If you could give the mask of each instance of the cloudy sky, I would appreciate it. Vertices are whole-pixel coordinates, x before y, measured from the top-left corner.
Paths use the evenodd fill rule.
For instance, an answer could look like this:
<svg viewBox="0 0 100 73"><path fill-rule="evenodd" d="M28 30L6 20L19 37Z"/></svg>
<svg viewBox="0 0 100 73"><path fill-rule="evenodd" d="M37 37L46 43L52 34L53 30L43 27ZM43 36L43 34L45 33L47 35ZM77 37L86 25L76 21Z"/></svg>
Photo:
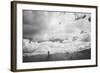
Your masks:
<svg viewBox="0 0 100 73"><path fill-rule="evenodd" d="M61 12L47 11L43 11L27 10L23 10L23 37L25 37L32 38L32 39L37 41L40 40L48 40L57 38L60 39L65 39L71 36L76 33L78 33L82 31L84 31L90 33L91 29L90 20L89 22L90 14L88 13L82 13L66 12Z"/></svg>

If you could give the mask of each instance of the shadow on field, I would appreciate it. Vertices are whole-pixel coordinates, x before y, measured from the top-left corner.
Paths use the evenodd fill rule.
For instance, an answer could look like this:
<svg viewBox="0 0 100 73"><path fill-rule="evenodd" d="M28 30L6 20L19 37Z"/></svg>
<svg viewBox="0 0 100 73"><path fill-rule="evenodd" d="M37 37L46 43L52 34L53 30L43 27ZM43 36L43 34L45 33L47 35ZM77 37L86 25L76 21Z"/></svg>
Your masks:
<svg viewBox="0 0 100 73"><path fill-rule="evenodd" d="M78 60L91 59L91 49L87 49L87 50L80 51L71 53L65 52L67 53L60 53L50 54L46 55L48 54L37 55L27 56L23 56L23 60L24 64L26 62L36 62L49 61L57 61L70 60Z"/></svg>

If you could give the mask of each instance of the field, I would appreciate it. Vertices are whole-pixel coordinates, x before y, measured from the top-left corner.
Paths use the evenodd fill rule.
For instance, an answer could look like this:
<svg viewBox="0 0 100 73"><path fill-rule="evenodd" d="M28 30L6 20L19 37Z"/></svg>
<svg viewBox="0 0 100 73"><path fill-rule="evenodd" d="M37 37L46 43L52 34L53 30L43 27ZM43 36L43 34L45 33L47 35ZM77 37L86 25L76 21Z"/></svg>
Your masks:
<svg viewBox="0 0 100 73"><path fill-rule="evenodd" d="M68 60L77 60L90 59L91 57L90 52L91 54L91 50L89 48L88 50L78 51L80 52L69 53L65 52L67 53L62 53L48 54L50 55L45 54L39 55L25 56L23 58L23 62L34 62L47 61L55 61Z"/></svg>

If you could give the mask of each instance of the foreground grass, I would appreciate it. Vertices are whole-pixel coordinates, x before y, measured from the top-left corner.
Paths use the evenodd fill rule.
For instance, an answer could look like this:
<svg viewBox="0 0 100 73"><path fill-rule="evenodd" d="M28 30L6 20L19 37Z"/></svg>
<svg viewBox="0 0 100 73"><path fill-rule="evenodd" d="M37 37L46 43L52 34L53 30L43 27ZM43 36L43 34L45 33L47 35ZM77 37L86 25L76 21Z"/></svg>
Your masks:
<svg viewBox="0 0 100 73"><path fill-rule="evenodd" d="M91 59L91 49L87 49L85 50L84 50L76 52L71 53L65 52L67 53L62 53L48 54L42 54L27 56L23 56L23 62L35 62L48 61L56 61L69 60L78 60Z"/></svg>

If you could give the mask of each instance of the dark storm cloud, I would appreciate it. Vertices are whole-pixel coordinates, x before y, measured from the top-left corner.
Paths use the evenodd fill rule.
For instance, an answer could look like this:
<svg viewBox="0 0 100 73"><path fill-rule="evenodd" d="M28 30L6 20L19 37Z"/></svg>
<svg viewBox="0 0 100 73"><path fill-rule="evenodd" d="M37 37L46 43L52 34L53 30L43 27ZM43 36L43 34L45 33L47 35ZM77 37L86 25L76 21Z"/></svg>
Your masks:
<svg viewBox="0 0 100 73"><path fill-rule="evenodd" d="M46 25L48 21L48 19L46 20L43 19L46 18L46 13L45 13L41 11L37 11L27 10L23 10L23 34L24 36L28 36L33 37L31 36L37 33L40 33L46 29L45 27L48 25Z"/></svg>
<svg viewBox="0 0 100 73"><path fill-rule="evenodd" d="M59 12L52 12L44 11L28 10L23 10L23 37L27 37L37 40L48 40L54 38L64 39L69 35L67 34L71 34L79 32L82 30L83 31L90 32L91 26L89 20L88 22L88 17L90 17L90 14L82 13L79 14L78 12L77 17L81 19L75 20L75 14L73 11L72 13L70 12L71 13L65 12L67 13ZM87 16L85 18L81 18L85 15Z"/></svg>

